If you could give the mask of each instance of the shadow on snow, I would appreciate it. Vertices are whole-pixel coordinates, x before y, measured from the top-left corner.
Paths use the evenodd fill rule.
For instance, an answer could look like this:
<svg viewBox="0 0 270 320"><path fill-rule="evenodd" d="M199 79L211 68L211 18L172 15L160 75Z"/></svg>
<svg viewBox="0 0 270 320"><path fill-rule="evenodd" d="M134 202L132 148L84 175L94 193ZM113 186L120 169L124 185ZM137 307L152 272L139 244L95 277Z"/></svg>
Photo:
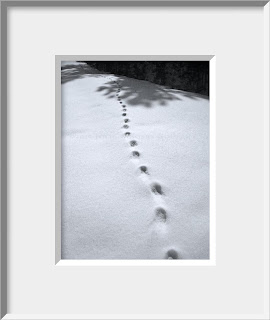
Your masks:
<svg viewBox="0 0 270 320"><path fill-rule="evenodd" d="M180 101L184 98L195 99L193 100L202 99L208 99L208 97L194 93L169 88L152 83L147 81L128 78L126 77L117 76L118 78L117 80L121 88L120 97L125 101L131 106L142 106L150 108L158 104L162 106L166 106L170 101L176 100ZM104 96L106 96L109 98L115 98L115 93L118 87L113 81L109 81L104 85L97 88L97 92L102 92Z"/></svg>
<svg viewBox="0 0 270 320"><path fill-rule="evenodd" d="M71 81L84 78L89 77L92 75L99 76L101 76L102 72L92 68L85 64L70 64L66 65L61 66L61 83L64 84Z"/></svg>

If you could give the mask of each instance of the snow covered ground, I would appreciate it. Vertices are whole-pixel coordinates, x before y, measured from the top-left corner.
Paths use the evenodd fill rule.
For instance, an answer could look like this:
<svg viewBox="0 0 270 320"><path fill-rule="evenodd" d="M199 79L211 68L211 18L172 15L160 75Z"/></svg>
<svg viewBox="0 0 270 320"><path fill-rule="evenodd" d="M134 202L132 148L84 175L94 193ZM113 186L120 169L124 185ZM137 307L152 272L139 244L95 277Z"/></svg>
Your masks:
<svg viewBox="0 0 270 320"><path fill-rule="evenodd" d="M62 259L209 259L209 99L192 93L167 88L145 81L98 72L83 63L65 62L62 66Z"/></svg>

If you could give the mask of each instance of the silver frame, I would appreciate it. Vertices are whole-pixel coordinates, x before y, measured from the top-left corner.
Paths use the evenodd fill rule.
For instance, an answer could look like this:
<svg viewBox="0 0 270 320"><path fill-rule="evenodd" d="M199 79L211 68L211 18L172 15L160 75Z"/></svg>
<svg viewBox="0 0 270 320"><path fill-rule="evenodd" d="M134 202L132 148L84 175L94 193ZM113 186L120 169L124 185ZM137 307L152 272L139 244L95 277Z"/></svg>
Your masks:
<svg viewBox="0 0 270 320"><path fill-rule="evenodd" d="M7 293L8 289L7 284L7 276L8 272L7 265L7 258L8 254L7 243L7 58L7 42L8 38L7 29L7 11L9 7L71 7L94 6L103 6L112 7L123 6L134 7L139 6L143 7L156 6L164 7L181 6L189 6L208 7L212 6L225 7L251 7L249 6L263 7L267 5L270 1L250 0L175 0L171 1L149 0L145 1L141 0L122 0L118 1L112 0L106 1L102 0L98 1L85 0L81 1L57 0L59 1L48 0L12 1L0 1L1 5L1 241L0 245L1 253L1 319L7 315L8 309ZM264 81L265 89L264 102L269 111L269 11L267 14L268 19L266 29L265 27L266 34L264 39L265 43L265 48L266 64ZM265 132L267 141L269 141L269 129ZM269 208L269 194L266 203ZM58 109L57 120L61 116ZM269 144L266 151L268 157L269 151ZM269 186L269 177L267 177L267 187ZM56 183L59 187L58 179ZM55 191L59 193L59 188ZM56 202L56 207L60 204ZM60 103L57 99L56 104ZM269 241L269 233L267 238ZM103 58L99 57L100 61ZM56 77L60 76L56 74ZM57 259L57 253L55 258ZM269 290L269 282L268 287Z"/></svg>

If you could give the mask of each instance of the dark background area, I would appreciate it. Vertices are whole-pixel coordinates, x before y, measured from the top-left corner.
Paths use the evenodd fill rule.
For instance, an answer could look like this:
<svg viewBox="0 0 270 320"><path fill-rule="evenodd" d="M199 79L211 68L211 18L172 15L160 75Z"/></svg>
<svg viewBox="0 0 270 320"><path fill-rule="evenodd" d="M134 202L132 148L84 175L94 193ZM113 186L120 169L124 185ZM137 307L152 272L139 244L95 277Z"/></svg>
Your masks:
<svg viewBox="0 0 270 320"><path fill-rule="evenodd" d="M129 61L84 61L90 66L104 72L106 72L118 75L123 75L132 78L149 81L161 85L167 86L171 88L176 89L193 92L209 96L209 61Z"/></svg>

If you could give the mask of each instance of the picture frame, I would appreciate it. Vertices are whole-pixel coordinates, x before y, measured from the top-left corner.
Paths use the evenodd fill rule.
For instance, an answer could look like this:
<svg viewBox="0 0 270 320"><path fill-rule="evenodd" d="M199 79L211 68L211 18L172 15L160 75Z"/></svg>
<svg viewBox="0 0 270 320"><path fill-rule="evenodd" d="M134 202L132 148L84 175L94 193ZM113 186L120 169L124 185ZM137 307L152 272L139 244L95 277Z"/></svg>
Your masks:
<svg viewBox="0 0 270 320"><path fill-rule="evenodd" d="M1 1L1 319L227 319L269 319L269 148L269 1L180 1L65 1ZM250 59L251 81L254 86L254 94L249 90L250 99L257 106L255 110L249 104L242 124L240 112L236 111L237 122L228 126L229 114L221 108L223 93L221 75L224 70L226 62L219 58L222 54L213 42L206 40L209 50L202 53L195 43L192 52L183 50L182 56L209 55L220 61L212 77L210 90L214 90L214 104L219 105L219 114L215 114L217 130L216 152L217 180L216 202L217 236L216 260L213 265L203 266L178 265L170 266L121 263L107 265L71 262L67 264L59 260L59 251L54 251L59 233L53 234L57 225L54 197L46 200L45 206L50 213L48 222L43 212L41 220L46 221L46 227L31 215L33 226L31 236L23 238L19 228L20 223L28 231L24 219L17 221L19 208L22 207L22 215L27 217L26 208L32 213L36 210L30 204L30 198L36 204L43 204L44 198L34 200L33 185L26 181L26 188L31 193L24 203L13 183L21 182L25 174L20 175L22 167L13 156L21 154L22 164L26 164L28 158L41 159L35 156L41 149L37 146L30 148L30 142L25 142L26 150L19 149L19 132L23 127L17 128L18 123L15 117L16 105L17 101L13 100L11 88L22 94L17 85L13 85L10 79L14 79L14 61L12 46L23 48L25 44L14 38L18 29L15 25L32 18L34 22L43 21L52 17L48 9L58 8L56 14L62 17L61 9L105 8L115 14L122 8L146 11L144 16L151 17L151 9L158 8L157 15L160 19L168 12L173 15L170 9L178 8L183 9L182 17L193 14L190 10L197 9L206 14L216 22L222 15L214 9L223 10L231 20L232 25L228 29L235 27L237 19L245 19L242 26L252 22L258 41L258 48L254 53L255 58L260 57L263 61L257 60L258 65ZM220 291L214 294L215 288L211 281L209 290L193 282L189 293L187 283L182 283L185 290L179 295L183 298L187 292L184 305L175 298L181 289L175 286L182 277L204 283L203 276L219 283L224 276L223 266L231 272L227 277L240 280L235 287L221 287ZM54 114L50 113L43 124L39 114L34 112L30 117L35 120L28 126L32 129L36 127L36 135L41 137L46 124L50 122L50 142L46 148L52 160L55 154L48 150L53 150L55 141ZM222 206L228 193L228 201L225 209L236 207L240 216L234 222L238 229L247 206L254 207L254 216L250 210L239 236L234 226L228 231L229 221L222 229L219 224L226 219ZM229 164L227 169L220 156L222 152L219 145L225 149L232 138L225 127L229 128L236 140L242 143L238 151L236 143L230 150L238 153L239 161L231 154L226 155ZM21 250L26 256L18 252L20 240L22 246L29 245L34 241L33 236L39 237L39 233L49 251L35 252ZM75 56L82 55L73 49L67 52L51 48L46 57L51 67L50 78L54 77L55 57L64 55ZM232 184L244 186L238 199L229 192L226 174L231 177L230 172L235 166L241 171ZM226 262L225 230L229 233L239 251L239 257L234 250L230 256L231 262ZM251 255L250 266L243 270L248 254L246 244L252 229L255 246ZM130 286L128 293L132 298L137 297L137 304L125 301L115 305L111 302L121 301L123 297L121 290L127 290L127 282ZM251 145L253 166L247 159L248 164L244 164L242 173L240 161L248 155L248 141ZM31 182L36 181L31 178L35 171L37 176L46 164L45 160L27 173ZM243 37L243 46L247 44L246 37L254 38L247 29L240 28L234 31ZM27 49L31 35L30 28L25 28L30 32L25 39L26 46L21 55L25 58L33 53ZM238 61L244 58L241 51L238 55L237 50L228 52L228 59ZM56 280L54 287L44 287L44 282L38 277L48 277L53 274L50 285ZM46 185L46 190L52 184L57 173L50 161L50 183ZM89 293L79 274L92 281L93 287ZM254 142L249 140L248 130L254 118ZM34 278L28 278L29 288L24 287L26 282L21 275L31 272ZM228 295L234 296L233 290L239 294L245 292L234 304ZM51 111L55 108L55 96L50 95L48 99ZM215 34L210 40L225 36L227 31L225 27L219 29L223 34ZM233 105L240 101L236 91L227 93L229 98L237 97ZM27 8L41 9L45 16L33 11L27 14ZM146 304L142 291L153 294ZM23 139L33 136L33 132L22 132ZM253 289L248 291L244 287L248 278ZM86 297L87 291L94 303L89 307ZM81 301L72 300L77 289ZM245 175L250 168L250 182L245 181ZM103 48L103 55L112 56L112 52ZM47 196L57 193L57 183L54 190L48 191ZM45 26L39 29L42 37L47 31ZM26 9L13 14L12 8ZM57 293L58 299L54 294L50 299L50 293L54 289ZM67 288L65 275L71 277ZM253 203L250 195L257 190ZM83 11L77 11L75 16L84 15ZM171 54L179 53L171 46ZM261 95L256 103L255 92ZM239 90L244 92L243 84L239 84ZM198 299L206 292L201 304ZM153 275L161 281L155 284ZM58 35L65 31L59 26ZM212 309L208 306L207 301L212 301ZM98 34L104 35L103 31L94 30ZM37 98L42 91L32 94ZM262 169L257 167L258 163L263 163ZM177 19L171 22L177 26ZM234 38L231 43L237 47ZM131 11L127 15L133 19ZM258 84L253 80L258 76ZM165 295L164 300L160 300L160 296ZM185 30L195 36L193 31ZM137 279L141 275L143 282ZM61 290L67 290L65 296ZM126 48L123 55L128 55ZM140 55L139 50L133 55ZM232 243L227 246L232 250ZM260 275L257 270L264 270ZM21 113L18 117L25 119ZM39 181L38 187L43 190ZM220 116L224 116L223 123ZM164 308L160 302L164 301ZM70 17L74 14L69 12ZM195 287L197 292L192 291Z"/></svg>

